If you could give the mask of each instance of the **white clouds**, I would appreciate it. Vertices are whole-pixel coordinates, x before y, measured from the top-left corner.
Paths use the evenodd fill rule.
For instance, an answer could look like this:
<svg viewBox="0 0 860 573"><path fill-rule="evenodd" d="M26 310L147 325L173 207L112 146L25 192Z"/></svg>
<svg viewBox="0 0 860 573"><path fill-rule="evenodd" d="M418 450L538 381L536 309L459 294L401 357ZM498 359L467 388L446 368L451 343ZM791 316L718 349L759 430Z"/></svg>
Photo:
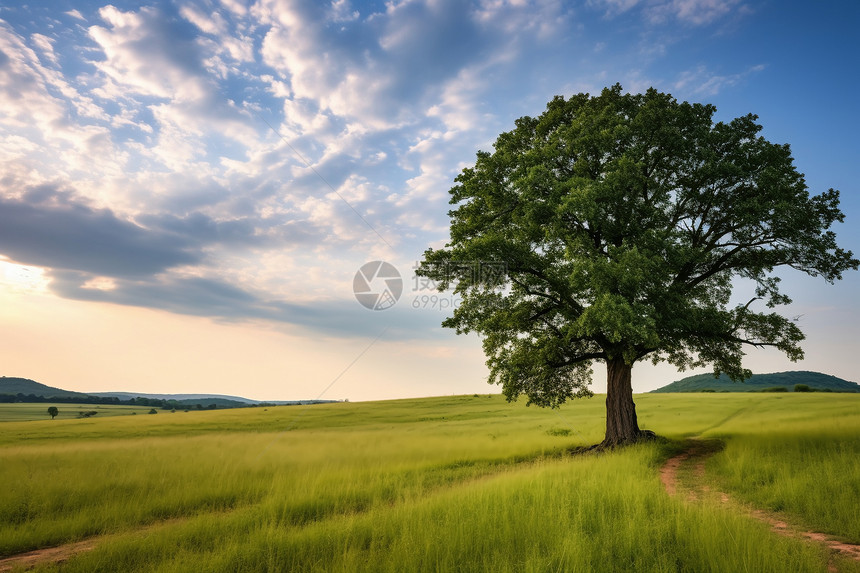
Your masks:
<svg viewBox="0 0 860 573"><path fill-rule="evenodd" d="M477 63L486 68L488 61L498 62L515 58L524 43L543 41L557 33L567 18L560 2L547 0L538 2L484 1L472 9L458 1L447 0L388 3L384 12L359 18L353 10L348 18L337 17L337 25L332 25L333 12L319 5L291 0L265 0L254 6L261 23L271 25L263 41L262 55L266 64L277 70L296 98L309 100L318 104L320 110L376 130L386 130L421 122L427 109L439 103L440 88ZM344 13L346 4L339 1L332 9L338 14Z"/></svg>
<svg viewBox="0 0 860 573"><path fill-rule="evenodd" d="M725 16L735 10L740 4L740 0L674 0L666 5L669 11L679 19L697 25L704 25L709 24Z"/></svg>
<svg viewBox="0 0 860 573"><path fill-rule="evenodd" d="M673 89L681 93L697 96L714 96L724 89L732 87L744 81L750 76L763 70L764 65L755 65L741 73L726 75L715 74L702 64L693 69L682 72L673 85Z"/></svg>
<svg viewBox="0 0 860 573"><path fill-rule="evenodd" d="M240 63L253 61L253 39L248 36L240 29L232 27L226 18L216 11L212 12L204 11L198 7L187 3L180 10L180 14L187 20L196 26L204 33L214 37L211 41L205 42L201 39L197 40L205 45L207 50L218 56L212 58L208 68L215 69L228 66L221 60L221 56L225 56L230 60ZM231 71L239 71L234 67Z"/></svg>
<svg viewBox="0 0 860 573"><path fill-rule="evenodd" d="M69 11L64 12L66 13L65 14L82 21L86 21L86 19L77 9L73 9Z"/></svg>
<svg viewBox="0 0 860 573"><path fill-rule="evenodd" d="M230 36L227 22L217 13L208 15L195 8L185 7L179 12L204 31L225 38L225 42L204 41L175 24L170 17L154 8L143 8L138 12L123 12L109 5L98 12L109 27L93 26L89 28L90 35L103 50L104 58L93 63L106 80L100 87L99 96L123 102L153 117L150 128L155 137L153 145L139 148L143 155L172 171L183 171L193 167L199 174L213 174L206 160L211 153L219 153L222 147L255 145L259 139L243 109L221 93L218 78L222 79L231 72L221 56L240 63L252 59L249 45L241 38L235 39ZM132 122L126 114L122 122ZM157 103L147 98L157 98Z"/></svg>
<svg viewBox="0 0 860 573"><path fill-rule="evenodd" d="M367 3L356 0L174 0L167 2L95 4L62 13L42 2L0 9L0 218L0 253L31 263L0 262L0 297L42 289L41 301L57 295L71 299L115 302L110 311L140 318L126 307L141 306L224 321L250 321L283 331L304 328L303 340L326 360L332 339L379 333L385 320L402 339L437 336L441 313L412 312L406 294L392 314L368 313L352 299L352 276L361 263L381 258L395 263L405 276L427 245L442 246L448 233L448 192L455 176L519 116L539 114L553 94L591 93L618 82L634 93L655 85L680 97L731 107L742 92L744 107L774 109L787 100L763 84L760 62L768 62L770 79L783 70L803 75L802 62L776 59L758 24L749 26L745 0L403 0ZM427 341L410 358L409 368L427 370ZM808 92L839 89L812 83L793 97L805 106ZM46 332L27 315L21 323ZM171 327L189 322L165 315ZM84 305L77 319L100 307ZM760 6L761 15L782 8ZM478 379L481 359L475 350Z"/></svg>
<svg viewBox="0 0 860 573"><path fill-rule="evenodd" d="M597 8L601 8L605 10L605 16L610 18L628 12L636 6L640 4L640 0L587 0L586 4L591 7Z"/></svg>
<svg viewBox="0 0 860 573"><path fill-rule="evenodd" d="M349 40L358 40L361 45L362 24L350 27L351 36L339 28L326 27L327 14L322 7L283 0L267 0L254 6L261 21L271 26L263 41L261 52L265 63L279 72L281 81L294 95L295 99L314 103L318 114L330 112L346 119L385 128L392 124L388 113L383 113L377 106L383 96L388 80L383 70L379 70L367 51L374 48L369 44L363 52L360 46L350 45ZM314 119L306 118L300 125L308 125ZM305 102L304 108L312 107Z"/></svg>
<svg viewBox="0 0 860 573"><path fill-rule="evenodd" d="M110 27L94 26L89 28L90 36L100 45L106 59L95 63L99 70L114 81L119 89L115 96L122 97L128 92L168 99L197 100L205 96L208 89L194 60L196 45L191 39L179 37L177 30L171 28L168 22L153 8L143 8L138 12L123 12L112 6L107 6L99 10L99 15Z"/></svg>
<svg viewBox="0 0 860 573"><path fill-rule="evenodd" d="M246 15L248 11L246 3L244 0L220 0L220 3L226 8L236 15L242 16Z"/></svg>
<svg viewBox="0 0 860 573"><path fill-rule="evenodd" d="M359 11L353 9L350 0L332 0L329 15L329 19L334 22L348 22L358 19L360 15Z"/></svg>
<svg viewBox="0 0 860 573"><path fill-rule="evenodd" d="M510 41L514 38L526 35L532 35L541 42L549 40L564 30L568 23L569 15L565 3L558 0L480 0L473 13L475 19L483 25L490 26L507 34Z"/></svg>
<svg viewBox="0 0 860 573"><path fill-rule="evenodd" d="M92 172L91 154L96 154L105 159L104 172L111 172L117 169L116 161L123 162L113 147L110 134L106 128L87 121L75 121L75 115L85 118L100 119L105 117L101 109L89 98L81 95L59 72L43 66L35 52L10 28L0 21L0 116L0 133L5 137L24 137L37 146L3 146L0 163L24 162L31 165L42 165L35 170L45 173L46 177L72 173L78 174ZM44 53L53 54L50 39L35 33L32 40Z"/></svg>
<svg viewBox="0 0 860 573"><path fill-rule="evenodd" d="M283 251L306 273L320 276L315 289L336 288L333 272L319 266L361 263L372 253L378 258L418 252L447 233L447 193L457 172L520 115L539 113L555 87L599 86L630 76L608 66L582 74L580 61L594 56L581 15L559 0L414 0L387 3L372 14L365 5L349 1L265 0L249 3L236 0L183 1L140 8L105 6L90 18L90 27L54 33L3 34L10 60L0 68L1 131L0 158L6 160L8 179L26 187L42 183L65 185L94 206L108 208L118 222L170 234L200 255L180 270L175 266L160 270L151 287L127 295L132 285L118 283L105 290L102 271L66 278L67 295L91 298L102 292L138 304L189 277L219 277L239 288L283 295L277 279ZM617 14L642 8L655 18L661 8L691 25L720 17L718 7L705 2L662 1L643 4L614 0L605 5ZM676 85L680 89L707 94L738 81L700 69L681 74ZM291 297L310 297L302 283L288 283ZM81 30L87 35L70 46L60 44ZM600 36L605 52L618 52L611 39ZM341 300L350 293L338 291L334 298ZM10 198L13 184L1 189Z"/></svg>
<svg viewBox="0 0 860 573"><path fill-rule="evenodd" d="M605 8L607 17L613 17L630 11L639 6L645 18L652 23L663 23L671 19L696 26L704 26L715 22L734 12L742 11L743 7L740 0L654 0L650 1L640 0L589 0L588 4L592 6L601 6Z"/></svg>
<svg viewBox="0 0 860 573"><path fill-rule="evenodd" d="M481 76L486 66L479 67L462 69L456 77L445 84L438 102L427 111L427 115L431 117L438 117L449 130L464 132L474 130L479 130L487 124L492 115L489 109L481 109L481 96L488 87L486 81Z"/></svg>
<svg viewBox="0 0 860 573"><path fill-rule="evenodd" d="M33 43L50 63L56 66L58 64L58 60L53 48L53 43L51 39L41 34L34 34L30 37Z"/></svg>

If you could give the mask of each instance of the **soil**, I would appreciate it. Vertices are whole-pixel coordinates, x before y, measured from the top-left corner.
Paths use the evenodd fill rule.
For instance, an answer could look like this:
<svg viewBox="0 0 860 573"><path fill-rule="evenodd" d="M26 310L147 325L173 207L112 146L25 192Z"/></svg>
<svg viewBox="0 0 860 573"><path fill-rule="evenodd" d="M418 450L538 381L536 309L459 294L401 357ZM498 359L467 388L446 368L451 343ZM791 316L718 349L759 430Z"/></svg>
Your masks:
<svg viewBox="0 0 860 573"><path fill-rule="evenodd" d="M39 564L50 563L58 564L66 561L76 554L93 549L97 543L97 538L93 538L78 542L55 547L45 548L32 551L0 559L0 572L6 572L11 571L16 568L21 569L29 569Z"/></svg>
<svg viewBox="0 0 860 573"><path fill-rule="evenodd" d="M101 542L122 535L128 532L121 532L98 535L79 541L56 546L43 548L5 557L0 557L0 573L5 573L15 570L28 570L40 565L49 564L61 564L78 554L92 550ZM188 518L177 517L165 519L154 523L142 525L132 530L136 535L142 535L158 528L181 522Z"/></svg>

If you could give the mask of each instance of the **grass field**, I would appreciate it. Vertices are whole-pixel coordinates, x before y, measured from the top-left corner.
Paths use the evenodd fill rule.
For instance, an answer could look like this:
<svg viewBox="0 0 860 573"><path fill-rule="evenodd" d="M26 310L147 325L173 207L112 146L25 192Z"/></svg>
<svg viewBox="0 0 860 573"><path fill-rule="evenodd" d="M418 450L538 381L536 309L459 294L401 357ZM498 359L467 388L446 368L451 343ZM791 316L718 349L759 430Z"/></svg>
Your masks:
<svg viewBox="0 0 860 573"><path fill-rule="evenodd" d="M145 414L150 411L150 407L126 405L106 405L51 403L0 403L0 422L19 421L51 420L47 410L50 406L57 406L59 413L54 420L78 419L82 413L95 411L97 417L102 417L137 414Z"/></svg>
<svg viewBox="0 0 860 573"><path fill-rule="evenodd" d="M95 549L64 562L62 571L739 571L828 571L826 549L777 535L765 525L729 509L667 496L658 479L658 468L677 446L677 442L649 443L610 453L570 456L567 449L602 439L603 402L600 396L552 411L506 403L501 397L481 395L365 403L347 403L102 418L10 422L0 425L0 556L102 535ZM811 394L638 395L639 424L673 440L699 435L723 438L727 448L708 461L708 477L742 500L785 513L796 521L859 542L860 477L855 466L860 446L860 396ZM856 562L836 561L843 571L860 571Z"/></svg>

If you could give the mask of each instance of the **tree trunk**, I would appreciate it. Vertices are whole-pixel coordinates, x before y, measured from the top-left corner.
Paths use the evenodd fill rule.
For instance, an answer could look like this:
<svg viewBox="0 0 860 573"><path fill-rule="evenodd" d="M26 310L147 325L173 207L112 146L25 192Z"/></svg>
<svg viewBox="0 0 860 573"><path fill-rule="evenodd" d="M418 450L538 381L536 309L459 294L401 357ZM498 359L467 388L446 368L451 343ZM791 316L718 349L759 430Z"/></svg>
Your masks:
<svg viewBox="0 0 860 573"><path fill-rule="evenodd" d="M620 357L607 360L606 432L604 441L601 445L605 447L633 443L647 436L653 436L653 432L642 432L639 428L632 394L631 373L633 368Z"/></svg>

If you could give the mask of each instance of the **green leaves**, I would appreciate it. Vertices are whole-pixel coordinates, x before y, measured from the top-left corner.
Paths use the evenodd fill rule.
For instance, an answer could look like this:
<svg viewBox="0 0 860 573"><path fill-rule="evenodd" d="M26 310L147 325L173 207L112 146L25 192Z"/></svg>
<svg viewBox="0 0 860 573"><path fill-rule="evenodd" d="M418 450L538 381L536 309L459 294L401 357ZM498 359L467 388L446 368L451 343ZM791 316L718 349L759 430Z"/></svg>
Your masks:
<svg viewBox="0 0 860 573"><path fill-rule="evenodd" d="M502 384L509 399L525 392L531 402L551 406L587 392L592 361L622 357L629 364L645 357L668 361L681 368L709 364L739 380L750 374L742 368L743 347L773 346L798 360L803 335L794 323L775 313L755 312L758 303L773 308L791 300L780 291L774 269L787 266L831 282L859 264L850 251L838 248L831 224L843 221L837 190L810 197L803 176L795 170L789 146L773 144L758 135L761 128L752 114L724 123L713 123L714 106L678 102L669 95L650 89L644 94L624 94L618 84L595 96L555 97L541 116L519 118L514 130L499 135L492 153L479 152L474 167L462 170L451 190L451 240L444 250L428 250L418 272L457 290L463 302L443 324L462 333L475 331L482 335L492 381ZM735 277L753 280L757 298L742 307L728 308ZM500 264L502 280L462 270L483 263Z"/></svg>

